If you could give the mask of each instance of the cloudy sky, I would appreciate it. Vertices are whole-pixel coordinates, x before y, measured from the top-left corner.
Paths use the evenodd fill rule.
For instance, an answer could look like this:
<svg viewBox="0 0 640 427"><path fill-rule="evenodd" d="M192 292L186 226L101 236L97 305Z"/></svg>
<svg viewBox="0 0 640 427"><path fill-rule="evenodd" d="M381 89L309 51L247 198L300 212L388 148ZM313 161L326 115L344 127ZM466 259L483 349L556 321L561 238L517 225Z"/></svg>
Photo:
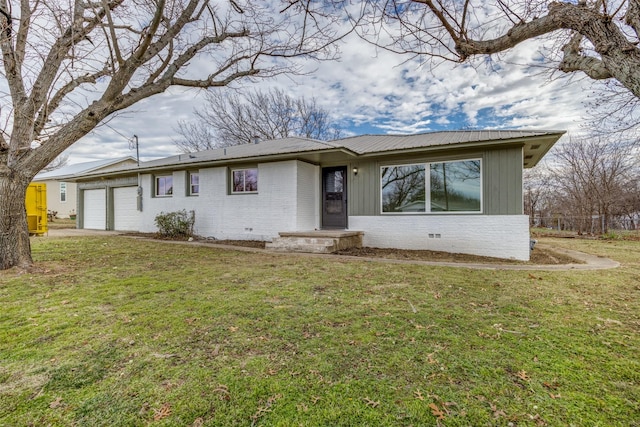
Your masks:
<svg viewBox="0 0 640 427"><path fill-rule="evenodd" d="M315 97L318 104L332 114L333 120L341 127L343 136L370 133L416 133L440 130L479 129L549 129L579 133L586 111L584 103L590 92L591 81L548 71L540 67L540 55L535 42L528 42L498 58L479 58L471 64L444 63L435 68L420 63L418 59L411 59L376 48L353 35L341 44L341 60L328 62L307 62L302 65L309 74L234 84L235 89L244 89L278 87L293 96ZM129 148L134 135L138 136L141 161L178 154L177 148L172 142L177 136L175 129L178 119L193 119L193 111L201 106L203 97L199 91L174 88L167 93L148 99L99 127L68 149L69 164L132 155L136 152Z"/></svg>

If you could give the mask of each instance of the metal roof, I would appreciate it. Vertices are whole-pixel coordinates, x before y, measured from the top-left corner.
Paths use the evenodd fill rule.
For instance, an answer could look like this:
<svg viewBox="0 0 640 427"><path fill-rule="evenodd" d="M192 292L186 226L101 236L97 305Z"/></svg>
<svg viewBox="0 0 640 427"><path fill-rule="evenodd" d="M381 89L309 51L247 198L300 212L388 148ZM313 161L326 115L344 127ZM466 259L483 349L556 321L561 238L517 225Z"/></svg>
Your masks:
<svg viewBox="0 0 640 427"><path fill-rule="evenodd" d="M406 135L363 135L345 138L332 141L320 141L296 137L265 141L255 144L246 144L174 156L146 162L140 165L144 168L205 162L259 158L277 155L296 154L334 150L344 151L354 156L387 152L465 144L502 142L541 137L551 137L552 145L565 131L492 130L470 130L468 131L447 131Z"/></svg>
<svg viewBox="0 0 640 427"><path fill-rule="evenodd" d="M464 131L446 131L407 135L363 135L334 141L359 154L366 154L422 148L459 144L510 140L558 134L558 139L565 131L537 131L515 130L466 130Z"/></svg>
<svg viewBox="0 0 640 427"><path fill-rule="evenodd" d="M294 154L332 150L343 150L344 148L334 142L320 141L310 139L294 137L289 137L281 139L266 141L262 141L258 143L245 144L191 153L183 154L141 163L141 168L148 168L197 163L256 158L287 154Z"/></svg>
<svg viewBox="0 0 640 427"><path fill-rule="evenodd" d="M141 162L139 166L129 165L118 170L119 174L190 166L194 167L217 164L287 159L300 159L320 163L327 160L340 161L351 158L356 159L362 156L372 156L415 151L428 151L449 148L458 148L510 144L522 144L524 153L523 167L533 167L565 132L561 131L511 130L468 130L466 131L447 131L406 135L364 135L345 138L332 141L321 141L297 137L293 137L259 142L178 155L145 162ZM108 174L95 170L79 174L87 177Z"/></svg>
<svg viewBox="0 0 640 427"><path fill-rule="evenodd" d="M63 179L98 171L99 170L118 163L127 161L136 162L136 159L132 157L124 157L122 158L110 159L79 163L65 166L51 171L37 174L33 180L35 181L50 180L56 180Z"/></svg>

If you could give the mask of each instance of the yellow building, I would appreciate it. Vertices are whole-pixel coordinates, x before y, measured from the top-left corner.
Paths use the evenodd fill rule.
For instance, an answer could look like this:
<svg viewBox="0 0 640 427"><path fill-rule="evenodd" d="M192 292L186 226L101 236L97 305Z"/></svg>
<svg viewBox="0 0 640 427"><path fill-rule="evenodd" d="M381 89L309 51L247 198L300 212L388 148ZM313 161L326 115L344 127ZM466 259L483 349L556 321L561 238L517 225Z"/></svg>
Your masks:
<svg viewBox="0 0 640 427"><path fill-rule="evenodd" d="M46 184L36 182L32 182L28 187L25 200L27 220L29 233L39 235L43 234L47 232L47 201Z"/></svg>

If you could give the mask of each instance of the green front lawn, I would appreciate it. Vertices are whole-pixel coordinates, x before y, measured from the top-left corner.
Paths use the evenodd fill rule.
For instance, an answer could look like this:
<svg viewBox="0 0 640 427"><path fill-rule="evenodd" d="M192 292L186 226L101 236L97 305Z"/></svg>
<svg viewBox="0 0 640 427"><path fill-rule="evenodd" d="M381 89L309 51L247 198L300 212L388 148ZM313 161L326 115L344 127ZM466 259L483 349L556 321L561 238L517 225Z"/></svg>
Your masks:
<svg viewBox="0 0 640 427"><path fill-rule="evenodd" d="M624 264L619 269L588 272L487 271L242 252L116 237L34 238L32 250L42 273L0 272L0 426L234 426L409 426L530 425L621 426L638 425L640 414L640 242L561 239L543 241L614 258Z"/></svg>

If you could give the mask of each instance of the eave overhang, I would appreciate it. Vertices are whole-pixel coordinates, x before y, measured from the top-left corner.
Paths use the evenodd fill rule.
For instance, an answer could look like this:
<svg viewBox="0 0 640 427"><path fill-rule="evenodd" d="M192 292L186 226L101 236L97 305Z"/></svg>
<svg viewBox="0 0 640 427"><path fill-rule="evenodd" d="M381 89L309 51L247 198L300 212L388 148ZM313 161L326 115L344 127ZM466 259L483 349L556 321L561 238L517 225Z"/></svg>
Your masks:
<svg viewBox="0 0 640 427"><path fill-rule="evenodd" d="M102 179L109 179L140 174L157 173L210 167L229 166L291 160L297 160L317 165L354 161L361 159L401 156L410 156L448 152L453 153L467 151L514 147L523 148L523 168L530 168L536 165L565 132L561 131L541 131L534 134L509 137L503 139L497 138L478 139L460 142L448 142L415 146L395 147L388 149L378 149L368 150L361 139L359 146L353 145L350 149L348 142L341 146L339 141L325 142L307 140L293 141L303 145L286 146L287 141L283 141L283 145L266 145L274 142L266 141L262 147L253 148L249 145L240 149L236 148L222 149L179 155L143 163L137 166L106 172L87 173L68 180L80 182ZM259 154L251 153L252 149Z"/></svg>
<svg viewBox="0 0 640 427"><path fill-rule="evenodd" d="M319 165L323 163L339 161L346 159L358 157L358 154L348 149L341 147L293 153L283 153L255 156L221 158L215 159L206 159L198 160L198 153L173 156L178 160L160 164L155 164L148 166L141 164L140 166L109 172L90 174L85 174L70 180L78 182L91 181L97 178L115 178L137 174L159 173L177 170L200 169L200 168L251 164L293 160L297 160L312 164Z"/></svg>
<svg viewBox="0 0 640 427"><path fill-rule="evenodd" d="M522 147L523 151L523 168L531 168L535 166L553 146L565 132L563 131L555 131L550 134L505 139L499 140L476 141L457 143L444 144L421 147L370 152L366 153L358 154L358 158L372 158L388 156L411 155L421 154L470 150L476 150L515 147Z"/></svg>

